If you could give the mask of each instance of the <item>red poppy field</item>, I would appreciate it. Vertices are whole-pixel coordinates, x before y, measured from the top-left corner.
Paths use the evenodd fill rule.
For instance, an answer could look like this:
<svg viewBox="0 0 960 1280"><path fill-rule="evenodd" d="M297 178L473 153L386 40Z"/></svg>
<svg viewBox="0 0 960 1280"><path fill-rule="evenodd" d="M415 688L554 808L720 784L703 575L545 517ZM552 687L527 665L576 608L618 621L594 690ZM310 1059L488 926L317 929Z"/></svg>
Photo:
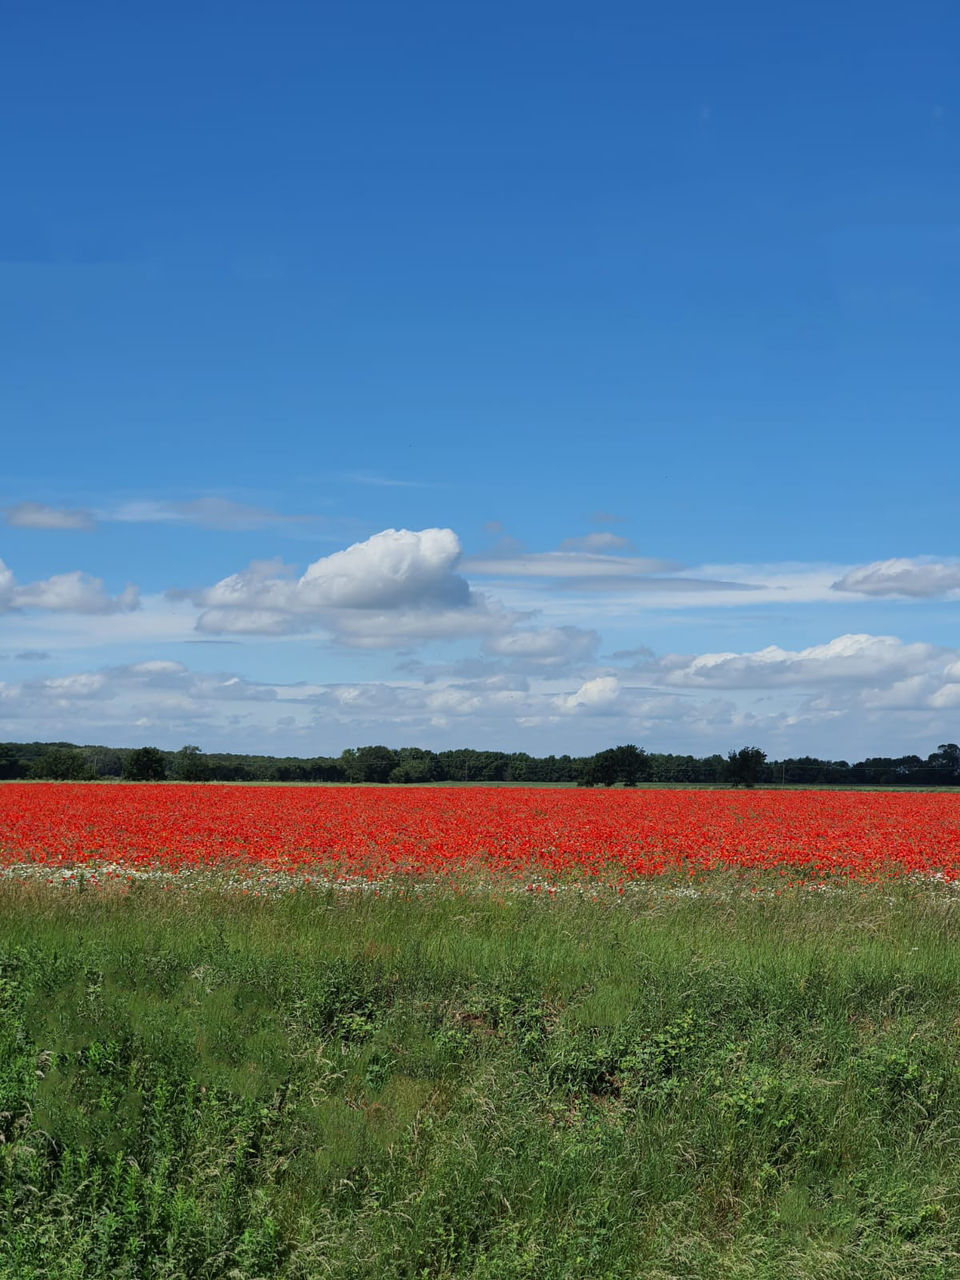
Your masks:
<svg viewBox="0 0 960 1280"><path fill-rule="evenodd" d="M950 881L960 874L960 794L790 791L745 792L680 790L590 791L526 788L318 788L65 784L8 784L0 788L0 864L55 868L111 866L113 870L176 872L207 869L252 875L271 873L348 878L498 876L541 883L584 877L610 882L663 874L727 868L747 874L780 873L808 880L935 874Z"/></svg>

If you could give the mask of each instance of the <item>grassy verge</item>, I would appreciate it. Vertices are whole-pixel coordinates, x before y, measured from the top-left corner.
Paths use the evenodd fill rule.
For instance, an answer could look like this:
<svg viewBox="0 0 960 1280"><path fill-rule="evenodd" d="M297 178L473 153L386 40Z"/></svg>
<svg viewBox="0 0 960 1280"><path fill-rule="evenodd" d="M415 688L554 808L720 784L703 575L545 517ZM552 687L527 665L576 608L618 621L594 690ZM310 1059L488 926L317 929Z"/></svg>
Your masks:
<svg viewBox="0 0 960 1280"><path fill-rule="evenodd" d="M627 900L437 892L417 899L312 890L273 900L140 886L127 893L3 884L0 893L0 1278L125 1278L517 1278L816 1277L951 1277L960 1273L960 895L933 886L750 893L714 878L687 892L644 887Z"/></svg>

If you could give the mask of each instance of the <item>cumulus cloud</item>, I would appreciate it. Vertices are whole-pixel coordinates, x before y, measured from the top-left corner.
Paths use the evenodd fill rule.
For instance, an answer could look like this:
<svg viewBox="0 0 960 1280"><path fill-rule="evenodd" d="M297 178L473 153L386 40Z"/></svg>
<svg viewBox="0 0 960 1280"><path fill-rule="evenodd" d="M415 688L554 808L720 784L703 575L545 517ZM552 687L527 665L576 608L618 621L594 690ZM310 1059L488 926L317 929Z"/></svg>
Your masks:
<svg viewBox="0 0 960 1280"><path fill-rule="evenodd" d="M80 613L109 614L137 609L139 605L139 591L134 585L128 585L115 597L107 593L102 580L75 570L16 588L13 593L13 607Z"/></svg>
<svg viewBox="0 0 960 1280"><path fill-rule="evenodd" d="M315 562L309 566L298 584L307 608L386 608L410 605L461 607L470 604L470 590L466 580L454 571L461 554L460 542L452 530L435 528L420 531L388 530Z"/></svg>
<svg viewBox="0 0 960 1280"><path fill-rule="evenodd" d="M190 599L203 610L196 624L199 630L211 633L284 634L323 628L348 644L386 645L412 639L489 633L511 625L512 619L477 594L457 571L461 550L458 538L450 529L435 528L418 531L389 529L310 564L300 577L291 576L274 562L258 562L208 588L173 594Z"/></svg>
<svg viewBox="0 0 960 1280"><path fill-rule="evenodd" d="M95 527L96 521L92 512L78 508L60 508L36 502L26 501L6 508L3 513L6 524L19 529L87 531Z"/></svg>
<svg viewBox="0 0 960 1280"><path fill-rule="evenodd" d="M960 650L904 643L892 637L846 636L808 649L653 658L645 663L641 685L627 673L587 667L573 680L549 665L516 671L512 654L428 671L408 662L404 679L327 683L254 681L237 672L198 672L165 656L97 670L57 671L48 677L0 684L0 739L31 737L124 743L147 740L170 747L194 740L207 746L311 755L366 741L452 746L464 743L536 752L586 752L621 741L634 741L651 749L698 753L723 751L750 740L777 754L862 755L910 750L929 751L937 742L953 740L960 699ZM535 654L549 652L549 634L522 642Z"/></svg>
<svg viewBox="0 0 960 1280"><path fill-rule="evenodd" d="M168 746L190 740L232 748L245 741L249 749L261 751L277 732L287 739L278 750L317 754L319 731L340 735L322 746L335 752L369 733L428 731L455 723L481 717L487 725L502 725L503 717L520 708L530 710L525 693L497 679L455 682L436 687L397 683L326 684L254 682L234 673L196 673L177 661L160 659L15 683L0 683L0 735L22 736L26 730L48 737L125 743L143 738Z"/></svg>
<svg viewBox="0 0 960 1280"><path fill-rule="evenodd" d="M938 710L960 708L960 678L954 681L943 685L928 695L927 705Z"/></svg>
<svg viewBox="0 0 960 1280"><path fill-rule="evenodd" d="M784 753L837 754L840 733L848 745L840 749L851 755L906 750L906 741L944 741L956 733L947 713L960 704L960 652L929 644L903 642L894 636L844 635L822 644L791 652L774 645L752 652L691 655L642 656L639 668L650 685L683 690L694 716L684 720L693 729L705 705L695 701L697 692L723 692L731 726L766 732ZM763 715L752 710L753 705L768 708ZM624 695L636 696L639 691L624 689ZM829 747L824 743L829 725Z"/></svg>
<svg viewBox="0 0 960 1280"><path fill-rule="evenodd" d="M130 584L116 596L110 596L102 580L79 571L55 575L45 579L21 585L17 583L11 570L0 559L0 613L27 610L103 615L136 610L140 603L138 589Z"/></svg>
<svg viewBox="0 0 960 1280"><path fill-rule="evenodd" d="M621 687L619 679L612 675L602 675L586 681L573 693L558 695L554 700L554 705L561 711L567 714L587 713L592 715L612 712L616 707L621 695Z"/></svg>
<svg viewBox="0 0 960 1280"><path fill-rule="evenodd" d="M840 681L853 682L889 681L944 666L944 650L922 643L906 644L895 637L863 634L848 634L796 652L773 646L747 653L709 653L693 656L669 655L647 663L646 672L660 674L666 684L689 687L760 688Z"/></svg>
<svg viewBox="0 0 960 1280"><path fill-rule="evenodd" d="M850 570L832 584L832 590L875 597L890 596L902 596L916 598L927 598L960 592L960 561L940 561L924 558L895 558L870 563Z"/></svg>

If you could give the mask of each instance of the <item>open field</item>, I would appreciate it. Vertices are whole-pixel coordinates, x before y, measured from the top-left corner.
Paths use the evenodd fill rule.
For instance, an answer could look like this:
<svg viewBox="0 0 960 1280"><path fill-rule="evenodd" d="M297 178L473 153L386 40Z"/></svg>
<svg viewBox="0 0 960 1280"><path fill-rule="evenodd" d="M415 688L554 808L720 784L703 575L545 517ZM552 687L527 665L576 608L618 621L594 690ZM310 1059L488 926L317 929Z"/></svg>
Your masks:
<svg viewBox="0 0 960 1280"><path fill-rule="evenodd" d="M732 868L746 875L775 871L787 878L816 882L837 877L872 878L920 874L952 879L960 872L960 793L898 792L599 790L398 787L240 788L211 784L164 785L14 784L4 787L0 804L0 865L29 863L38 869L108 864L114 876L125 869L220 869L248 875L283 872L304 877L378 879L399 874L450 879L480 875L549 884L580 880L624 883L642 876Z"/></svg>
<svg viewBox="0 0 960 1280"><path fill-rule="evenodd" d="M861 792L919 794L960 794L956 786L870 784L866 783L847 784L758 782L753 791ZM398 786L407 784L368 782L282 781L265 779L220 781L203 784L239 788L276 787L298 789L330 789L351 788L396 790ZM449 779L415 784L417 789L483 789L532 790L534 785L525 781L478 781ZM633 788L638 791L729 791L731 784L716 782L657 782L639 781ZM95 779L83 779L69 785L126 787L140 785L121 778L106 777ZM578 783L569 781L535 783L535 790L583 790ZM0 779L0 789L12 786L48 786L50 780L36 779ZM197 785L189 782L168 778L149 785L176 787Z"/></svg>
<svg viewBox="0 0 960 1280"><path fill-rule="evenodd" d="M3 788L0 895L0 1280L258 1280L354 1279L523 1280L928 1278L960 1275L960 891L953 884L960 812L958 797L784 794L489 792L347 790L317 792L328 825L305 791L239 789L59 786ZM659 843L674 842L658 863L648 845L654 822ZM451 831L461 832L452 859L436 860Z"/></svg>

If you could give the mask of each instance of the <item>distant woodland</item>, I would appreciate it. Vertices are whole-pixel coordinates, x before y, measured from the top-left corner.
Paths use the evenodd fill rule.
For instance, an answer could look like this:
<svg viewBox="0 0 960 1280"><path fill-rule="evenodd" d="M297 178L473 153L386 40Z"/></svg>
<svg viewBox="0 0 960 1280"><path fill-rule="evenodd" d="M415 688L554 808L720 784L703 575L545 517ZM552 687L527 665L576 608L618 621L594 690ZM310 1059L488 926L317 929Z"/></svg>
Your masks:
<svg viewBox="0 0 960 1280"><path fill-rule="evenodd" d="M276 757L263 755L206 753L189 744L174 752L149 747L131 748L37 742L0 744L0 779L40 779L70 781L123 779L135 781L428 784L441 782L480 783L574 784L586 787L663 784L863 786L960 786L960 745L942 744L928 756L873 757L854 763L805 757L769 761L762 750L749 746L705 757L649 752L632 744L616 746L589 756L551 755L545 757L465 748L437 752L415 747L390 748L380 745L353 747L334 757Z"/></svg>

